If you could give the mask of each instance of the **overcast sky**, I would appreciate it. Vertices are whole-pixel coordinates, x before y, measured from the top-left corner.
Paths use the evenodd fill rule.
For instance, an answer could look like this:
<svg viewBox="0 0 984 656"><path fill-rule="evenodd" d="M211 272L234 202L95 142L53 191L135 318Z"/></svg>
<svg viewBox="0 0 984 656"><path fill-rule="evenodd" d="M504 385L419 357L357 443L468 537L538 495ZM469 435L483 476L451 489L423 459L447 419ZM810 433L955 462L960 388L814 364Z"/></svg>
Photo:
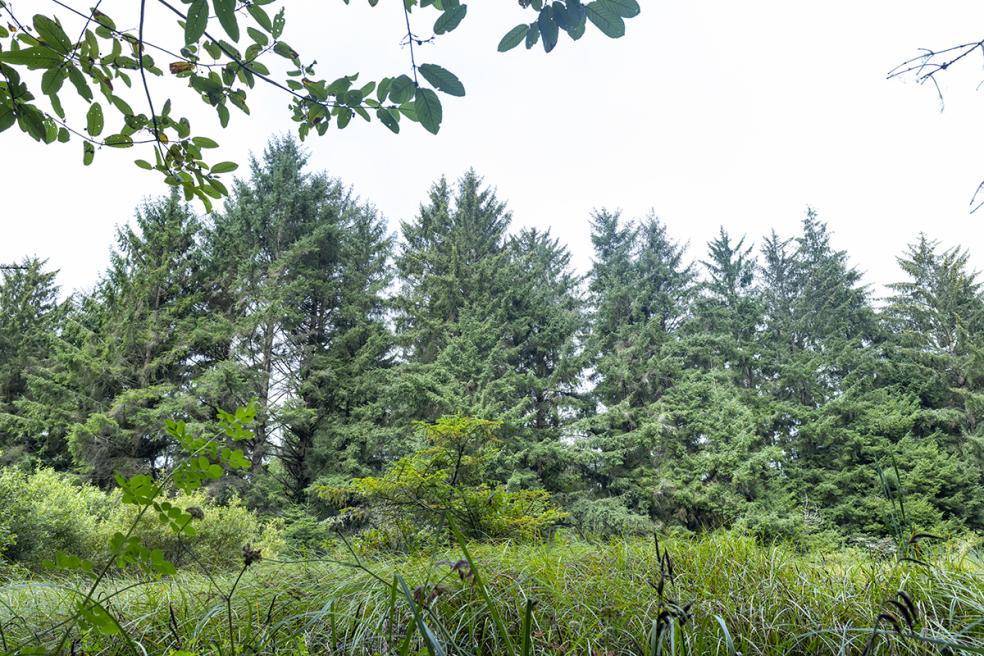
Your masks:
<svg viewBox="0 0 984 656"><path fill-rule="evenodd" d="M970 195L984 176L984 91L975 89L984 76L980 53L944 75L945 112L932 89L884 77L891 68L921 47L940 48L983 37L984 3L882 0L810 2L783 0L641 0L643 14L628 22L627 37L612 42L593 29L577 44L563 36L554 53L519 48L504 55L494 51L501 34L528 17L513 0L472 0L468 18L457 31L420 50L417 61L439 63L457 73L468 89L465 99L444 98L445 121L438 137L406 122L399 137L377 124L360 123L307 141L313 166L340 177L387 216L393 225L414 215L431 182L443 174L455 178L471 165L509 202L515 225L548 228L569 246L580 270L590 265L589 216L594 207L621 208L627 217L641 216L652 209L697 260L720 225L756 241L771 228L792 236L808 206L814 207L875 289L899 276L894 259L921 230L945 244L970 247L976 268L984 268L984 212L968 215ZM148 153L100 150L92 167L81 166L81 145L40 146L12 128L0 136L0 263L33 254L48 259L66 290L91 286L106 265L116 226L131 220L136 203L165 191L157 174L136 170L131 161ZM362 71L369 80L406 71L399 4L388 0L372 11L359 0L348 8L340 2L289 3L286 39L307 58L317 58L322 76ZM209 111L189 112L196 127L224 143L218 159L245 159L249 151L260 151L271 133L292 129L283 95L260 88L251 95L252 118L234 113L230 130L213 129ZM413 27L425 34L434 14L424 12ZM128 0L103 0L105 11L133 6ZM16 0L15 9L31 13L38 0Z"/></svg>

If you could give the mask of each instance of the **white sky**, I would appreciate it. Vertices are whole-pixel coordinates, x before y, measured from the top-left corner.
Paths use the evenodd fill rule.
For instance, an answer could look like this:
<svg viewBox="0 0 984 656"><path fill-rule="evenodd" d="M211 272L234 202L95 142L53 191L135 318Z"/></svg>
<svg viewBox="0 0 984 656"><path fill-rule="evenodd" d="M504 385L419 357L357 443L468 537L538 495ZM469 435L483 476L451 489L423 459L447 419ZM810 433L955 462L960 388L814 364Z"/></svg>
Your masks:
<svg viewBox="0 0 984 656"><path fill-rule="evenodd" d="M444 173L454 178L473 165L511 206L515 226L548 227L570 247L580 270L590 265L589 213L599 207L622 208L626 216L641 216L652 208L698 260L720 225L758 241L770 228L793 235L808 205L816 208L835 233L835 246L846 249L875 287L898 278L895 258L920 230L948 245L969 246L976 267L984 269L984 213L968 215L970 195L984 176L983 92L975 89L984 76L980 53L944 75L945 112L931 88L884 78L887 71L922 47L939 48L984 37L984 4L967 0L930 3L894 0L795 2L788 0L642 0L643 15L629 21L627 37L612 42L592 28L578 44L563 36L555 51L494 51L501 34L528 17L513 0L471 0L468 18L457 31L418 51L418 61L440 63L458 74L469 92L463 100L444 96L445 122L437 138L404 121L400 136L356 119L347 130L308 140L313 166L340 177L389 217L393 227L415 213L431 182ZM66 291L91 285L106 265L116 225L129 221L140 199L165 192L157 174L136 170L131 160L149 155L137 149L98 152L94 166L82 168L80 142L43 148L13 128L0 135L0 262L15 261L31 253L49 259ZM406 72L407 51L400 48L402 13L392 0L370 10L364 0L322 2L289 2L285 39L307 59L317 58L322 77L360 71L369 79ZM184 97L195 127L223 143L217 159L239 159L261 150L271 133L293 129L283 95L259 87L251 96L252 118L233 112L233 126L222 132L198 99ZM41 0L15 0L15 10L24 15L55 6ZM111 16L134 4L128 0L104 0L103 7ZM427 35L434 12L423 12L415 22L415 31Z"/></svg>

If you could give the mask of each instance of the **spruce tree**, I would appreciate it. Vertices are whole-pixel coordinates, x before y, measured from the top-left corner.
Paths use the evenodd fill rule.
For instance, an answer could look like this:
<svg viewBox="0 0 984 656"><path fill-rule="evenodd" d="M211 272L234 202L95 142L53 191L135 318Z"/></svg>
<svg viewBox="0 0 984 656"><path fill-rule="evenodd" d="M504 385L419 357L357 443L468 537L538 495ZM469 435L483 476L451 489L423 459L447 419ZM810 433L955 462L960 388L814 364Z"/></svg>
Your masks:
<svg viewBox="0 0 984 656"><path fill-rule="evenodd" d="M200 222L188 207L174 194L166 198L145 203L136 214L135 229L128 226L118 230L117 248L111 255L111 264L86 306L90 340L83 347L89 385L100 409L73 426L68 440L74 462L94 481L102 485L111 484L115 472L132 473L140 470L155 474L166 466L171 443L164 430L164 419L197 417L201 410L189 387L197 372L196 343L200 323L205 317L201 286Z"/></svg>
<svg viewBox="0 0 984 656"><path fill-rule="evenodd" d="M46 270L46 262L35 258L26 258L17 268L0 272L0 446L4 463L36 462L63 467L66 463L65 420L54 408L45 408L42 390L49 384L44 373L52 368L59 346L59 336L68 306L59 302L59 289L55 282L57 271ZM50 380L50 387L58 386L60 381Z"/></svg>
<svg viewBox="0 0 984 656"><path fill-rule="evenodd" d="M654 516L654 485L660 455L656 445L658 419L649 412L681 376L683 363L677 347L681 328L690 316L695 277L692 265L684 262L684 248L668 237L665 225L652 215L637 225L622 225L619 215L605 212L596 213L593 224L596 259L590 277L593 310L589 343L599 414L581 423L587 437L581 452L583 476L588 485L587 494L616 497L628 512Z"/></svg>
<svg viewBox="0 0 984 656"><path fill-rule="evenodd" d="M432 186L427 204L422 205L416 219L402 223L403 246L396 260L401 285L395 301L397 334L405 362L393 392L405 420L435 421L443 415L465 415L505 422L500 434L507 439L521 421L525 403L513 395L515 375L509 363L513 347L506 341L509 255L506 248L507 230L512 217L503 204L474 171L468 171L453 190L444 178Z"/></svg>

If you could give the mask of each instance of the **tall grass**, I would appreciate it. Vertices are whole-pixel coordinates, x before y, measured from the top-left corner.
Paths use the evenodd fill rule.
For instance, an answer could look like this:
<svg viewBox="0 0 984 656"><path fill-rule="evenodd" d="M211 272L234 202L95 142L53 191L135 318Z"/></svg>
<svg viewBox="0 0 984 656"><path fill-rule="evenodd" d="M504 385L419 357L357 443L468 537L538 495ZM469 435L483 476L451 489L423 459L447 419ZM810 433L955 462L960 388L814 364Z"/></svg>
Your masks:
<svg viewBox="0 0 984 656"><path fill-rule="evenodd" d="M877 558L857 550L805 555L786 545L763 545L737 533L720 533L694 539L634 540L593 543L560 539L542 546L460 545L443 553L356 561L353 553L341 552L331 559L293 563L262 561L230 574L184 572L162 580L107 580L96 596L116 615L132 645L121 635L73 634L73 653L100 654L139 652L166 654L172 650L216 654L590 654L601 655L632 654L911 654L984 653L984 562L968 542L943 543L923 552L926 564ZM59 638L59 624L73 615L74 601L61 580L11 582L0 588L0 647L11 652L18 646L53 648Z"/></svg>

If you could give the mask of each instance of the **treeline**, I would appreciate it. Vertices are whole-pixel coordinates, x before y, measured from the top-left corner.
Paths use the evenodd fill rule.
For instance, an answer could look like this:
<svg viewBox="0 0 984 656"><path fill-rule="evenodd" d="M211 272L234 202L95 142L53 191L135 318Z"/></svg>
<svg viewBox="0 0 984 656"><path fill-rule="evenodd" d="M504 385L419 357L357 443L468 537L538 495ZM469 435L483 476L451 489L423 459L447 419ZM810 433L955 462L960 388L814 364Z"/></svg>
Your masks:
<svg viewBox="0 0 984 656"><path fill-rule="evenodd" d="M511 232L507 205L473 172L433 185L415 218L401 223L397 241L378 212L336 179L306 171L306 155L291 138L272 141L220 212L202 219L175 195L143 204L132 226L120 229L109 267L93 290L60 301L55 271L36 258L5 274L0 288L0 445L3 465L30 469L40 465L73 472L102 487L113 487L115 471L160 473L174 456L163 421L182 417L197 430L212 430L213 410L258 402L254 438L244 446L254 466L246 475L227 476L210 490L219 500L237 496L262 513L329 516L336 511L317 491L379 473L420 444L414 423L454 415L499 420L500 449L488 475L514 490L546 488L581 528L602 533L679 525L694 530L738 525L767 537L883 535L898 527L900 499L911 525L934 530L984 529L984 294L963 249L944 250L922 236L899 259L906 278L891 286L888 299L875 299L815 213L809 211L792 239L771 233L756 246L722 229L704 253L691 256L654 215L632 221L604 209L592 215L593 265L586 277L574 272L566 246L538 229Z"/></svg>

